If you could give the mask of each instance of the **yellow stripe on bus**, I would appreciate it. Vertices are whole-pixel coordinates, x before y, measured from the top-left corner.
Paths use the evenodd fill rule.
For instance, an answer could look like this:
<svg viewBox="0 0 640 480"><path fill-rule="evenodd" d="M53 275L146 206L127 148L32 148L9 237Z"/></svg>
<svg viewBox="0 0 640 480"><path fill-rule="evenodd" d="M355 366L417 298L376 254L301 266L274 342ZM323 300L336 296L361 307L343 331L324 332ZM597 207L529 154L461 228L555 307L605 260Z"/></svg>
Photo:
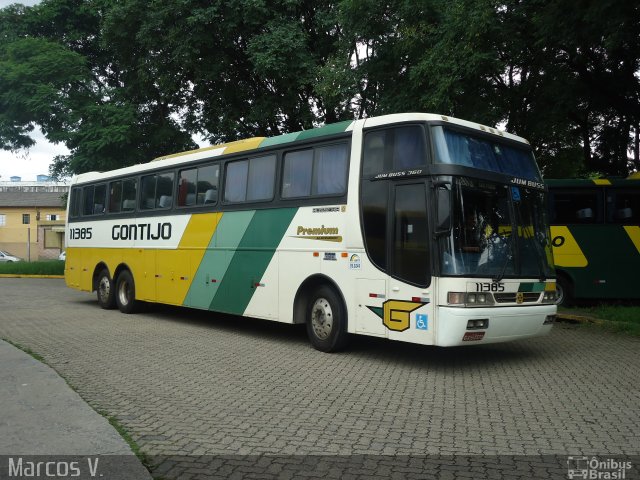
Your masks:
<svg viewBox="0 0 640 480"><path fill-rule="evenodd" d="M156 259L157 270L156 287L156 295L164 303L176 305L182 305L188 292L190 286L209 244L222 217L222 213L212 213L210 214L196 214L192 215L176 250L157 250Z"/></svg>
<svg viewBox="0 0 640 480"><path fill-rule="evenodd" d="M611 185L611 184L610 180L606 179L593 179L593 182L597 185Z"/></svg>
<svg viewBox="0 0 640 480"><path fill-rule="evenodd" d="M639 253L640 253L640 227L638 226L624 226L624 228L627 233L634 244Z"/></svg>
<svg viewBox="0 0 640 480"><path fill-rule="evenodd" d="M554 261L557 266L566 267L587 267L588 261L568 227L564 226L550 226L553 248Z"/></svg>

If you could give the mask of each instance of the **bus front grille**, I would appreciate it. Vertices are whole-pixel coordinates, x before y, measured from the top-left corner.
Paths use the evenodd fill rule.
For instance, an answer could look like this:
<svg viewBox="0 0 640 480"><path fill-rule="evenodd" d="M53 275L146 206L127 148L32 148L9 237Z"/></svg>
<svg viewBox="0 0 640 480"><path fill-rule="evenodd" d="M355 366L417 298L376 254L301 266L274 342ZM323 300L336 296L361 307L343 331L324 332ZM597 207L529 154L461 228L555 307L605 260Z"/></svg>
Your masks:
<svg viewBox="0 0 640 480"><path fill-rule="evenodd" d="M494 296L496 303L517 303L517 293L495 293ZM535 303L539 300L542 293L540 292L523 292L522 295L522 303Z"/></svg>

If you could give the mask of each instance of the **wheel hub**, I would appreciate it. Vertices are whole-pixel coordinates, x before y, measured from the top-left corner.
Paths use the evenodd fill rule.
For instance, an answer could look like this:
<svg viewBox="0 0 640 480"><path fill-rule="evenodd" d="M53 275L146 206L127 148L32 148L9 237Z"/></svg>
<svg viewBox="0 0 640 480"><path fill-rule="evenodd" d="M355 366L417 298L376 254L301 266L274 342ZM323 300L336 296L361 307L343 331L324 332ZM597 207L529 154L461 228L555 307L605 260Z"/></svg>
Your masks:
<svg viewBox="0 0 640 480"><path fill-rule="evenodd" d="M323 340L329 337L332 331L333 323L333 316L330 303L325 298L320 298L315 301L312 308L311 319L312 328L317 337Z"/></svg>

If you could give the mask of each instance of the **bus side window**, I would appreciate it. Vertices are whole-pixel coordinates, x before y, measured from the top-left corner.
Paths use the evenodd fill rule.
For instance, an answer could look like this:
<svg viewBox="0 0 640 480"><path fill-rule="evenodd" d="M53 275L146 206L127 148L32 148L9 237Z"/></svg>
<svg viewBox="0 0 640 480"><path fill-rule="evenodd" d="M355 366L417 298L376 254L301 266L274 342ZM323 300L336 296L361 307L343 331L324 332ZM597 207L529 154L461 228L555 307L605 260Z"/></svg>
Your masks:
<svg viewBox="0 0 640 480"><path fill-rule="evenodd" d="M636 192L627 190L609 190L610 197L608 199L608 211L607 218L609 222L613 223L631 225L629 224L637 225L640 221L640 192Z"/></svg>
<svg viewBox="0 0 640 480"><path fill-rule="evenodd" d="M393 170L398 170L421 167L425 165L426 161L424 139L424 135L421 127L417 126L408 126L394 129L395 133L393 157Z"/></svg>
<svg viewBox="0 0 640 480"><path fill-rule="evenodd" d="M93 212L94 215L98 214L102 214L105 212L106 198L106 184L95 185L94 195L94 199Z"/></svg>
<svg viewBox="0 0 640 480"><path fill-rule="evenodd" d="M127 179L123 181L122 190L122 211L135 211L135 206L137 187L137 183L136 179Z"/></svg>
<svg viewBox="0 0 640 480"><path fill-rule="evenodd" d="M82 215L85 216L92 215L94 208L94 191L95 187L93 185L89 186L85 186L83 189L83 200Z"/></svg>
<svg viewBox="0 0 640 480"><path fill-rule="evenodd" d="M297 151L285 153L284 159L282 189L281 193L283 198L308 197L311 193L311 185L313 166L313 153L312 149Z"/></svg>
<svg viewBox="0 0 640 480"><path fill-rule="evenodd" d="M197 177L197 204L213 204L217 203L218 197L219 169L218 163L213 165L206 165L198 168Z"/></svg>
<svg viewBox="0 0 640 480"><path fill-rule="evenodd" d="M74 187L71 191L70 208L70 217L73 218L80 216L81 212L81 205L82 207L81 199L82 189L78 187Z"/></svg>
<svg viewBox="0 0 640 480"><path fill-rule="evenodd" d="M157 174L155 198L155 207L165 209L172 207L173 199L172 193L173 191L173 186L174 172L168 172L166 173Z"/></svg>
<svg viewBox="0 0 640 480"><path fill-rule="evenodd" d="M397 171L413 168L418 168L426 165L426 151L423 128L417 125L391 128L383 130L376 130L366 133L364 141L363 177L374 176L382 172Z"/></svg>
<svg viewBox="0 0 640 480"><path fill-rule="evenodd" d="M276 159L276 155L268 155L270 156L259 157L248 160L235 161L228 163L226 168L225 193L225 201L230 202L239 202L269 200L273 198L273 193L275 177Z"/></svg>
<svg viewBox="0 0 640 480"><path fill-rule="evenodd" d="M142 177L141 182L141 188L140 209L150 209L154 208L155 204L156 175L148 175Z"/></svg>
<svg viewBox="0 0 640 480"><path fill-rule="evenodd" d="M179 173L177 196L177 206L190 206L196 204L196 193L197 169L193 168L194 169L182 170Z"/></svg>
<svg viewBox="0 0 640 480"><path fill-rule="evenodd" d="M386 130L369 132L365 137L364 145L363 176L375 175L385 170L384 168L385 152L385 144Z"/></svg>
<svg viewBox="0 0 640 480"><path fill-rule="evenodd" d="M341 194L346 191L347 163L348 152L346 144L324 146L314 149L314 176L312 184L312 195L322 195Z"/></svg>
<svg viewBox="0 0 640 480"><path fill-rule="evenodd" d="M121 211L122 191L122 181L117 181L109 183L109 213L118 213Z"/></svg>
<svg viewBox="0 0 640 480"><path fill-rule="evenodd" d="M553 211L552 224L582 224L597 223L602 221L603 214L602 201L602 192L594 190L581 189L577 190L558 191L553 193Z"/></svg>

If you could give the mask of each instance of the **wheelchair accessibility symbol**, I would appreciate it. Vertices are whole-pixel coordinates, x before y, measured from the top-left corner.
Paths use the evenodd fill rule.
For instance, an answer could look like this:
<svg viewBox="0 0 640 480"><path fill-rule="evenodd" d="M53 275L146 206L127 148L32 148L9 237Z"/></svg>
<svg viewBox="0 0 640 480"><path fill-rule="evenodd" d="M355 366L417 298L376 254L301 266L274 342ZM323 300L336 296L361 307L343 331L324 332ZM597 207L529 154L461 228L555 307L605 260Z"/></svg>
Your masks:
<svg viewBox="0 0 640 480"><path fill-rule="evenodd" d="M416 317L416 329L424 330L428 330L428 318L427 314L417 314Z"/></svg>

